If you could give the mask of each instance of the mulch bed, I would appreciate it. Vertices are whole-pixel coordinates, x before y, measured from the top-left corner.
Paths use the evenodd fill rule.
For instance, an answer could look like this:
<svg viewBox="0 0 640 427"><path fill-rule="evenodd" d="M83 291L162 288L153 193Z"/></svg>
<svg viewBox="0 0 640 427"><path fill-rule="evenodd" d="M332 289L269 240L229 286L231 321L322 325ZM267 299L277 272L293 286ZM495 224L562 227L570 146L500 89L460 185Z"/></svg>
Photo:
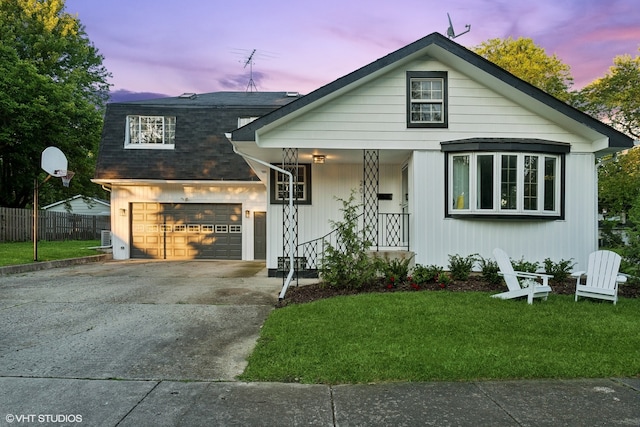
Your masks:
<svg viewBox="0 0 640 427"><path fill-rule="evenodd" d="M419 289L412 288L408 283L389 289L384 282L373 283L359 289L336 289L324 286L320 283L296 286L294 281L288 289L284 300L280 301L276 304L278 308L293 304L298 304L343 295L351 295L376 292L380 293L399 292L419 292L423 291L456 292L481 291L490 292L502 292L507 291L506 284L492 284L483 280L481 276L472 276L466 281L453 281L444 289L437 283L422 284ZM570 279L564 282L549 281L554 294L574 295L576 279ZM619 288L618 297L635 298L640 297L640 286L624 285Z"/></svg>

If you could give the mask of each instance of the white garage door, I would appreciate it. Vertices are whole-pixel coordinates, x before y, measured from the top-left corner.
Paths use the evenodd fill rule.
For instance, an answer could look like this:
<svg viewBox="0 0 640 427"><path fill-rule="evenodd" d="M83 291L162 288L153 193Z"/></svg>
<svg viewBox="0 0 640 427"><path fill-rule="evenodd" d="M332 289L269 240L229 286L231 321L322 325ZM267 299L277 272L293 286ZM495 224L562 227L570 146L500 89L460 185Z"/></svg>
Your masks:
<svg viewBox="0 0 640 427"><path fill-rule="evenodd" d="M242 259L242 220L240 204L203 204L131 203L131 228L132 232L131 251L131 258L172 259Z"/></svg>

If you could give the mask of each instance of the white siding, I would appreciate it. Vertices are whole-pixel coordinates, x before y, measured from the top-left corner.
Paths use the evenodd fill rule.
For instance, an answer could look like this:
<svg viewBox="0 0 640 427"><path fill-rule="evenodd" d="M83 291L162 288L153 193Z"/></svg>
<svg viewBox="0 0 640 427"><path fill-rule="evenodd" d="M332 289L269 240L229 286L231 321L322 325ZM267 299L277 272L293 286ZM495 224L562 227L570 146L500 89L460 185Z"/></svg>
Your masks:
<svg viewBox="0 0 640 427"><path fill-rule="evenodd" d="M565 220L546 221L542 220L531 221L445 218L444 197L444 160L443 153L432 151L414 152L414 171L412 212L413 220L412 246L417 254L415 262L423 264L434 264L447 267L449 254L464 256L477 253L486 258L490 258L494 247L501 247L513 258L541 262L547 257L555 262L571 258L585 269L588 254L597 249L597 196L593 154L567 155Z"/></svg>
<svg viewBox="0 0 640 427"><path fill-rule="evenodd" d="M440 142L445 141L479 137L536 138L573 143L573 151L591 151L591 142L573 134L549 120L541 117L519 104L480 84L462 73L436 62L425 61L415 63L406 69L392 71L367 85L356 88L340 97L332 100L274 129L259 135L259 144L264 147L334 148L427 149L439 149ZM449 127L445 129L419 129L406 127L406 70L419 70L448 71L449 103Z"/></svg>
<svg viewBox="0 0 640 427"><path fill-rule="evenodd" d="M252 211L266 211L266 189L261 183L243 185L169 184L145 185L113 185L111 195L111 218L113 253L114 259L128 259L130 255L130 202L185 203L242 203L243 254L241 259L246 260L253 259L254 248L253 235L254 228ZM246 210L250 210L250 218L246 218L244 214Z"/></svg>

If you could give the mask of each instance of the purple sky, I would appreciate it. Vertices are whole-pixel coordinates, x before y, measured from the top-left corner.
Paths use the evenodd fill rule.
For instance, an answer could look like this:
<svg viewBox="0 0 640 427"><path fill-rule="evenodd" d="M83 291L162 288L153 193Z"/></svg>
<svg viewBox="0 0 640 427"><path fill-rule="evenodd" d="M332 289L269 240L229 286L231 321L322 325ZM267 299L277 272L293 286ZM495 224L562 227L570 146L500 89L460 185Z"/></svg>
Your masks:
<svg viewBox="0 0 640 427"><path fill-rule="evenodd" d="M66 0L66 11L77 15L91 40L105 58L104 64L112 74L112 91L117 99L144 98L156 94L175 96L185 92L201 93L228 90L246 90L249 80L249 67L243 67L252 50L257 49L253 66L253 79L259 91L297 91L305 94L433 32L447 33L449 11L457 33L464 32L466 23L471 25L471 32L454 40L470 48L492 38L527 37L570 66L577 89L604 75L617 55L628 54L636 57L640 43L640 9L636 0L450 0L446 2L427 0L368 1L356 0L249 0L240 1L202 0L112 0L106 1Z"/></svg>

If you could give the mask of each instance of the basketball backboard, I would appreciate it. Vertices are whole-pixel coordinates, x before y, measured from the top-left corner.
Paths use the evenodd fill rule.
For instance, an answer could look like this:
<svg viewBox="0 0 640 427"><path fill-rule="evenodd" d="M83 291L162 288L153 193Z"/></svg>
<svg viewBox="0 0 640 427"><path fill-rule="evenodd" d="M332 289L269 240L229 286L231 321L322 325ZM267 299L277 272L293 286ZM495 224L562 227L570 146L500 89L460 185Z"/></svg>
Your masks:
<svg viewBox="0 0 640 427"><path fill-rule="evenodd" d="M41 165L42 169L50 175L55 177L59 177L66 176L67 172L68 162L66 157L62 151L56 147L47 147L42 153L41 161Z"/></svg>

